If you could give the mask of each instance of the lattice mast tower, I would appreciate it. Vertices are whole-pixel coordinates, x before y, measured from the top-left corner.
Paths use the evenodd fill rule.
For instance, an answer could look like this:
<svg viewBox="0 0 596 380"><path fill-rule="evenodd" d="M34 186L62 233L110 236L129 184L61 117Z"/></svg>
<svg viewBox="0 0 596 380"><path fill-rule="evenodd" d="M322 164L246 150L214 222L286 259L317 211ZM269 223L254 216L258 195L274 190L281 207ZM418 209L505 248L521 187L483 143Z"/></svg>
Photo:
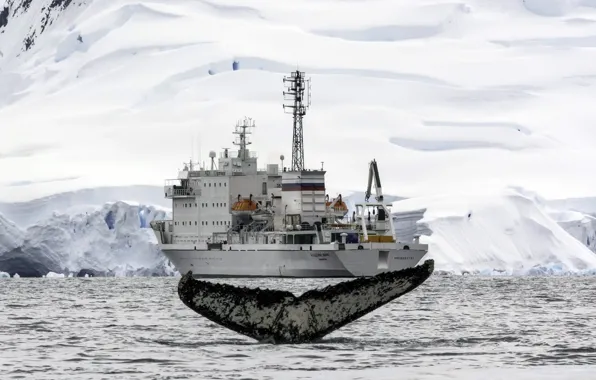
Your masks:
<svg viewBox="0 0 596 380"><path fill-rule="evenodd" d="M300 171L304 170L304 152L303 129L303 118L306 114L307 109L310 107L311 92L310 79L305 79L305 73L297 70L289 76L284 77L283 81L286 89L283 93L285 102L290 104L283 104L284 112L293 114L293 130L292 153L292 160L291 171Z"/></svg>

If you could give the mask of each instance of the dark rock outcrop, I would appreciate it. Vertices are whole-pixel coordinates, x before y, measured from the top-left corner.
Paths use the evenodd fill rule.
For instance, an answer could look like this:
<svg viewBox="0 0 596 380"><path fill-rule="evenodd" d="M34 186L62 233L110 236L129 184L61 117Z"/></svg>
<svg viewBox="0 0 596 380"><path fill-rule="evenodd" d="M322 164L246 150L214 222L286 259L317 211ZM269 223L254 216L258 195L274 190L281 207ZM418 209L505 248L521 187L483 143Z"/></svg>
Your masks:
<svg viewBox="0 0 596 380"><path fill-rule="evenodd" d="M23 40L23 45L22 50L26 51L35 45L37 38L45 32L48 26L52 25L55 20L68 8L74 5L80 6L85 4L86 0L37 0L34 2L31 0L8 0L5 5L0 11L0 32L5 28L13 24L13 20L29 12L35 12L40 14L34 15L28 19L35 21L29 27L26 35L22 36Z"/></svg>
<svg viewBox="0 0 596 380"><path fill-rule="evenodd" d="M8 24L9 12L9 8L5 6L0 11L0 29L7 26Z"/></svg>
<svg viewBox="0 0 596 380"><path fill-rule="evenodd" d="M383 273L369 278L360 278L319 289L311 290L297 297L290 292L257 288L253 289L192 279L192 271L181 277L178 287L179 296L183 303L195 312L220 325L259 341L277 344L286 343L299 343L315 341L416 288L429 278L434 269L434 260L427 260L421 265L403 270Z"/></svg>

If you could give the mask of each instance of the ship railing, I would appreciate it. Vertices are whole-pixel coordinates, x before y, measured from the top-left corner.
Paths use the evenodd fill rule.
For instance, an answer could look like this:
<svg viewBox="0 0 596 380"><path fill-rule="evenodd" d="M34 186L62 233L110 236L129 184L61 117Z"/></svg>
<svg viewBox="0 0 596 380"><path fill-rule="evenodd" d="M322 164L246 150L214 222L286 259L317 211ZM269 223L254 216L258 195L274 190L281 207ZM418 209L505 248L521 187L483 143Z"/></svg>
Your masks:
<svg viewBox="0 0 596 380"><path fill-rule="evenodd" d="M353 222L344 222L342 223L332 224L328 224L322 225L322 230L331 230L329 231L338 230L349 229L358 231L362 230L362 224ZM366 225L367 230L378 230L376 229L381 226L375 222L367 222ZM387 229L385 224L384 229Z"/></svg>
<svg viewBox="0 0 596 380"><path fill-rule="evenodd" d="M226 176L226 171L218 170L204 170L199 172L201 177L213 177Z"/></svg>
<svg viewBox="0 0 596 380"><path fill-rule="evenodd" d="M201 189L199 188L187 187L183 188L178 186L164 186L165 198L184 197L193 197L201 195Z"/></svg>
<svg viewBox="0 0 596 380"><path fill-rule="evenodd" d="M231 227L226 233L222 233L227 236L227 240L230 244L234 243L247 242L252 238L256 241L258 237L263 235L263 233L274 230L272 223L268 221L254 221L254 222L240 229L237 226Z"/></svg>
<svg viewBox="0 0 596 380"><path fill-rule="evenodd" d="M242 235L249 237L247 236L255 237L259 234L266 231L268 228L270 223L267 221L254 221L254 222L250 224L241 231Z"/></svg>
<svg viewBox="0 0 596 380"><path fill-rule="evenodd" d="M359 225L356 223L351 223L343 222L345 223L329 224L321 224L321 230L329 230L350 229L356 229ZM317 227L313 225L302 224L297 226L286 225L284 229L287 231L316 231Z"/></svg>
<svg viewBox="0 0 596 380"><path fill-rule="evenodd" d="M219 158L230 158L235 157L238 155L237 150L233 150L235 151L221 152L219 154ZM249 151L247 155L247 158L258 158L258 153L255 151Z"/></svg>
<svg viewBox="0 0 596 380"><path fill-rule="evenodd" d="M229 239L229 237L227 233L225 232L216 232L212 234L212 238L210 239L210 243L228 243Z"/></svg>

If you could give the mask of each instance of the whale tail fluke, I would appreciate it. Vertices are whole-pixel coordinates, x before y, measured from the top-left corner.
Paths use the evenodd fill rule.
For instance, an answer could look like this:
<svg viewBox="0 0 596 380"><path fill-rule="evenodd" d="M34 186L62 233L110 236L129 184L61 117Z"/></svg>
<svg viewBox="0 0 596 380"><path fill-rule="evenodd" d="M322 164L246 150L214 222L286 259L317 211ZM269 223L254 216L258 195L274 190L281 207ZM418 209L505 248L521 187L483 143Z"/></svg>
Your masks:
<svg viewBox="0 0 596 380"><path fill-rule="evenodd" d="M359 278L318 289L310 290L298 297L287 291L254 288L238 287L226 284L218 284L206 281L195 280L190 271L181 278L178 287L179 296L183 303L202 316L229 329L257 340L278 343L298 343L316 340L415 289L430 277L434 269L434 260L427 260L422 265L398 271L385 272L370 278Z"/></svg>

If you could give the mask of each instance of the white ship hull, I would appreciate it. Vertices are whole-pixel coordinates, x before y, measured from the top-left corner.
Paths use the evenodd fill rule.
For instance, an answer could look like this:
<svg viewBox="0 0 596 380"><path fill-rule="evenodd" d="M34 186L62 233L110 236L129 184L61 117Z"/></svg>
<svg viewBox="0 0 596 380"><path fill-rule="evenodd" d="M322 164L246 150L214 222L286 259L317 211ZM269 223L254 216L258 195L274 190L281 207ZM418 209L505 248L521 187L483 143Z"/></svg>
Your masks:
<svg viewBox="0 0 596 380"><path fill-rule="evenodd" d="M257 245L229 250L225 247L221 250L196 250L192 247L186 248L162 245L162 251L182 275L191 270L196 278L214 277L218 278L231 277L293 277L297 278L373 276L386 271L394 271L416 266L427 252L425 249L416 249L415 245L409 249L398 249L394 243L391 250L385 247L369 249L324 249L302 250L285 247L273 250L270 244L264 249L258 249Z"/></svg>

